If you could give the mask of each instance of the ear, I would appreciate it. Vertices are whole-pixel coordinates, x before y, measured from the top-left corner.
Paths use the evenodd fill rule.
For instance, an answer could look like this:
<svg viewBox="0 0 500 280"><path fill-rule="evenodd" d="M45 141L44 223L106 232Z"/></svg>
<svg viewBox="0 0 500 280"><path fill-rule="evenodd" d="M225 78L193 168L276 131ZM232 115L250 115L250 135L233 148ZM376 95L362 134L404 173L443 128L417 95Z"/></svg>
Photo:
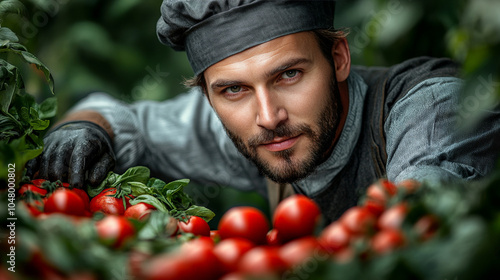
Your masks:
<svg viewBox="0 0 500 280"><path fill-rule="evenodd" d="M337 81L340 83L345 81L349 75L350 71L351 63L351 58L348 43L346 38L341 38L332 48L332 54L335 64L335 69Z"/></svg>

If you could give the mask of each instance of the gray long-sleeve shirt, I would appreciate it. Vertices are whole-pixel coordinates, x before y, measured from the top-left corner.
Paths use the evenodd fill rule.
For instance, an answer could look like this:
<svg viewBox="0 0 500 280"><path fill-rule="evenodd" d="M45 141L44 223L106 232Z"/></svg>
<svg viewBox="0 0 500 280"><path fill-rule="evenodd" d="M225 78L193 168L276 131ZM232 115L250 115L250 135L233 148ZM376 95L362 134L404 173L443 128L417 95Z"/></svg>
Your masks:
<svg viewBox="0 0 500 280"><path fill-rule="evenodd" d="M192 90L165 102L141 101L128 105L102 93L93 93L75 106L72 110L94 110L100 112L110 123L115 134L114 147L117 158L117 172L122 172L129 167L139 165L148 166L154 175L161 178L188 178L202 184L215 184L237 188L241 190L254 190L266 196L266 181L253 164L240 154L226 134L217 116L199 89ZM433 77L422 81L414 86L393 105L383 125L383 130L386 155L385 172L389 180L398 181L409 178L435 183L443 179L455 178L476 179L489 173L495 165L499 149L497 142L500 129L499 112L492 112L492 117L482 123L477 133L470 135L456 134L456 122L460 116L455 113L460 107L460 92L463 81L454 77ZM360 135L366 135L364 116L367 96L371 94L363 78L353 70L348 78L349 102L347 119L337 144L327 161L321 164L313 174L292 184L296 191L317 199L324 213L331 219L338 217L344 210L356 203L361 191L381 174L364 171L371 168L372 157L363 146L365 142Z"/></svg>

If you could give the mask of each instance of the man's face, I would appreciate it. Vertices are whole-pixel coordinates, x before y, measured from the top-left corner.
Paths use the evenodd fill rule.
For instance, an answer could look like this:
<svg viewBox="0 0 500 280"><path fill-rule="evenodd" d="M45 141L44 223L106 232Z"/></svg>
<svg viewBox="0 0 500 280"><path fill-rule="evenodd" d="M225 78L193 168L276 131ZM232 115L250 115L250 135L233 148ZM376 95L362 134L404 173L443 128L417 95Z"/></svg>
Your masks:
<svg viewBox="0 0 500 280"><path fill-rule="evenodd" d="M241 153L254 162L264 175L277 182L292 182L308 175L323 161L332 145L339 120L338 88L331 65L322 53L313 34L307 31L278 38L249 49L225 59L209 67L204 73L207 86L207 93L211 104L221 120L229 136Z"/></svg>

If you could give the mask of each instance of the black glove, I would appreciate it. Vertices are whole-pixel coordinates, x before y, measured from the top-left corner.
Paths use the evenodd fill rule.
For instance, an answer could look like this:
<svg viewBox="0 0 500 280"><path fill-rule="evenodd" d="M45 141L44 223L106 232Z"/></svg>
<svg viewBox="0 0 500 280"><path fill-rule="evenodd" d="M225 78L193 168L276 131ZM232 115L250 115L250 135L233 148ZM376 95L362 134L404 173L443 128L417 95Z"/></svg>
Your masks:
<svg viewBox="0 0 500 280"><path fill-rule="evenodd" d="M71 186L78 188L82 188L86 179L95 187L99 185L106 176L108 172L114 168L115 160L110 137L106 131L97 124L87 121L70 121L62 124L51 130L44 139L44 149L41 155L36 158L29 161L26 166L27 170L26 175L32 178L36 171L39 171L37 178L43 178L52 181L60 180L64 182L68 182Z"/></svg>

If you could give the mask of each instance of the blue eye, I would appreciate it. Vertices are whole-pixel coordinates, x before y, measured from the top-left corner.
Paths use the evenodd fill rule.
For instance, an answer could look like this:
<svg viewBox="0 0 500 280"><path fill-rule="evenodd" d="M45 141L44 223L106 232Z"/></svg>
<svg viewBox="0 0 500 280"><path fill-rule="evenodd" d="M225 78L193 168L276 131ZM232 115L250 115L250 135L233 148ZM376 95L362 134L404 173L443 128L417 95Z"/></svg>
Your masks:
<svg viewBox="0 0 500 280"><path fill-rule="evenodd" d="M289 70L285 71L282 75L281 78L286 79L294 78L298 74L298 70Z"/></svg>
<svg viewBox="0 0 500 280"><path fill-rule="evenodd" d="M240 87L242 86L238 86L234 85L236 86L232 86L225 89L225 92L230 93L236 93L240 92L242 88Z"/></svg>

